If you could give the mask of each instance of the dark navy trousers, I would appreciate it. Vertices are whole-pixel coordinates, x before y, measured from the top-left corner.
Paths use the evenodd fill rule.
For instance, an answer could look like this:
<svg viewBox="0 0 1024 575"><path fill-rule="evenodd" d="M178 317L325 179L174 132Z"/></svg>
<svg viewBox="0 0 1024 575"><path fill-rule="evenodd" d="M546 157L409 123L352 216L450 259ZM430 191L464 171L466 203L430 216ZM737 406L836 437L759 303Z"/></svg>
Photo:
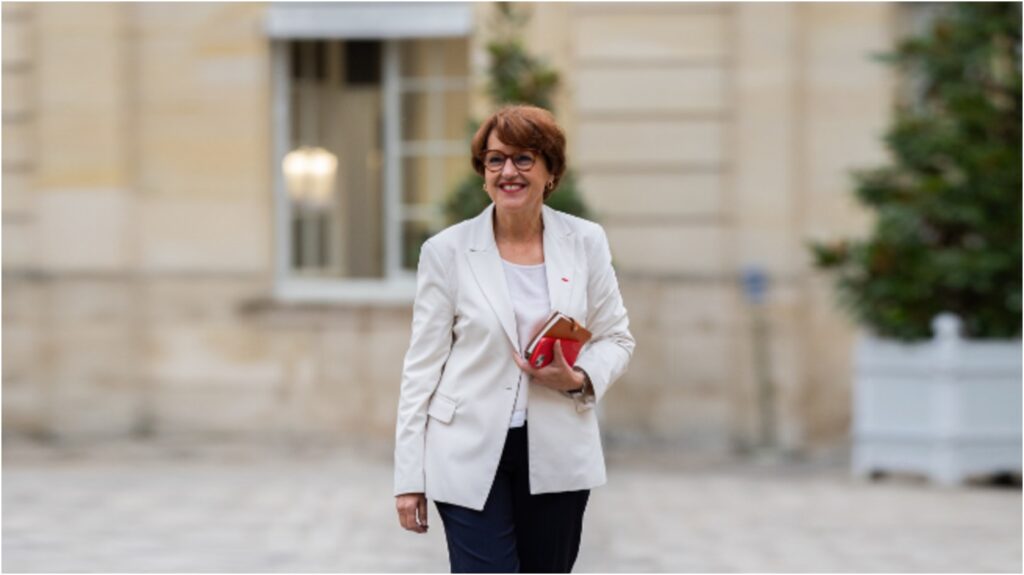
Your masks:
<svg viewBox="0 0 1024 575"><path fill-rule="evenodd" d="M449 503L435 502L444 526L452 573L496 573L570 573L577 557L581 538L583 517L589 496L589 490L531 495L529 491L527 426L509 429L497 473L483 511L478 511Z"/></svg>

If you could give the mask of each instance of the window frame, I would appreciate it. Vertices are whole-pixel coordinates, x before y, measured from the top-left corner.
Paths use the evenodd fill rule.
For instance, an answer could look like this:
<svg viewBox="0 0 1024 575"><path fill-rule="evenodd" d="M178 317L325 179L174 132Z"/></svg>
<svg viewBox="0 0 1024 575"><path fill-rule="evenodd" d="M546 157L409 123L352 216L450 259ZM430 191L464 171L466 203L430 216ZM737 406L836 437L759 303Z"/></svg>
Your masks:
<svg viewBox="0 0 1024 575"><path fill-rule="evenodd" d="M416 212L408 209L403 200L403 160L410 153L408 145L403 146L401 121L383 121L383 155L385 159L382 176L383 208L384 278L330 278L302 277L295 274L291 266L292 235L291 226L294 210L286 189L281 161L289 151L290 116L291 104L289 43L302 38L275 38L271 40L272 114L272 154L274 227L273 298L287 302L334 302L388 304L408 304L414 300L416 273L402 267L402 236L404 223L416 217ZM380 38L383 50L382 109L385 118L401 118L401 98L404 93L401 76L400 41L420 38ZM452 84L445 78L410 81L433 83L443 88ZM451 142L433 141L435 145L447 146ZM472 79L468 75L464 84L467 90ZM450 36L469 40L467 34ZM440 39L436 35L421 39Z"/></svg>

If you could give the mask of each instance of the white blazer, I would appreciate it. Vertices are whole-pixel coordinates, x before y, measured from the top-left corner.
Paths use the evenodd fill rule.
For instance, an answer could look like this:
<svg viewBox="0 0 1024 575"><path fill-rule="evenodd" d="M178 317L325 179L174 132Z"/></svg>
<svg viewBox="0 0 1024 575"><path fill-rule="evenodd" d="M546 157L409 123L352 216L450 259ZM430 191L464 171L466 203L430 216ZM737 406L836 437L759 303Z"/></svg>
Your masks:
<svg viewBox="0 0 1024 575"><path fill-rule="evenodd" d="M482 511L494 479L513 412L518 382L523 375L510 354L520 351L514 312L494 236L492 204L478 216L445 229L423 244L420 256L410 345L404 360L396 429L394 494L423 493L431 499ZM544 255L551 308L576 318L594 334L581 351L575 363L590 376L595 395L577 397L539 385L531 385L528 397L529 484L531 494L587 489L606 483L605 464L594 406L627 368L635 345L614 271L606 234L598 224L546 207L542 207Z"/></svg>

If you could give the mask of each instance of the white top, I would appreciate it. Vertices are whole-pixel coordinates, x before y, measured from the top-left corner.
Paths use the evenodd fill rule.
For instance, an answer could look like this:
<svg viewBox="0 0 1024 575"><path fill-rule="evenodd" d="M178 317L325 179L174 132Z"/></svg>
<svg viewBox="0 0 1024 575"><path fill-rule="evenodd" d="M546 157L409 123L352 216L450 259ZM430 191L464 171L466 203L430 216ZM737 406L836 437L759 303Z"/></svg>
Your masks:
<svg viewBox="0 0 1024 575"><path fill-rule="evenodd" d="M535 332L551 314L545 264L525 265L515 264L502 259L505 275L516 320L520 353L526 348ZM529 376L520 378L510 428L522 427L526 420L528 400Z"/></svg>

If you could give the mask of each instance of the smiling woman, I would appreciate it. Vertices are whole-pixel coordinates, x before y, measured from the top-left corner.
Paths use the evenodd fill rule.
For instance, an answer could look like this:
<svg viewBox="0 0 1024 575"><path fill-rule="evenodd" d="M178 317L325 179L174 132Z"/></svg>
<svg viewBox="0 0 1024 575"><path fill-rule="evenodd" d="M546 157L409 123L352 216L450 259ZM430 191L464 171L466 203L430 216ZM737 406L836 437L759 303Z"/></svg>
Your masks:
<svg viewBox="0 0 1024 575"><path fill-rule="evenodd" d="M477 216L443 230L423 244L418 269L411 342L405 358L396 429L395 472L396 507L402 527L422 534L427 528L427 498L433 499L443 520L452 572L569 572L579 550L583 516L591 489L605 482L605 470L595 406L628 366L635 345L611 261L607 237L599 225L544 206L566 171L564 134L548 111L530 106L503 107L484 122L472 140L472 162L492 203ZM556 310L588 328L594 336L571 364L556 343L553 362L535 370L520 357L540 325Z"/></svg>
<svg viewBox="0 0 1024 575"><path fill-rule="evenodd" d="M538 155L543 159L544 167L550 175L550 187L545 188L543 199L547 199L557 187L566 170L565 146L566 142L564 134L551 113L546 110L531 106L510 106L501 109L481 125L472 141L473 165L477 173L489 179L489 175L501 170L493 170L486 160L488 151L528 150L531 154ZM531 164L521 168L517 163L516 167L525 173L531 169ZM503 146L494 146L500 142Z"/></svg>

